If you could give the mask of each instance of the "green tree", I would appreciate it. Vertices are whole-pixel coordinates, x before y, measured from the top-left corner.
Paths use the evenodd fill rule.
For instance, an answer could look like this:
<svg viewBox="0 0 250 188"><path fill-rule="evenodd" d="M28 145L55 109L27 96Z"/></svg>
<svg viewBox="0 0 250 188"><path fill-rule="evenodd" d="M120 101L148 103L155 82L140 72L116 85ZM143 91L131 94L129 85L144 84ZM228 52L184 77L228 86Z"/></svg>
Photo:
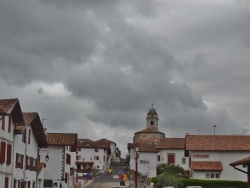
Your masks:
<svg viewBox="0 0 250 188"><path fill-rule="evenodd" d="M181 167L179 165L175 165L165 164L166 163L157 165L157 175L162 175L160 174L166 173L174 175L176 177L183 177L185 174L185 170Z"/></svg>
<svg viewBox="0 0 250 188"><path fill-rule="evenodd" d="M174 174L172 174L164 172L165 173L163 173L158 176L158 180L157 185L164 186L162 187L169 186L174 186L175 188L179 188L183 187L184 184L183 183L179 177Z"/></svg>

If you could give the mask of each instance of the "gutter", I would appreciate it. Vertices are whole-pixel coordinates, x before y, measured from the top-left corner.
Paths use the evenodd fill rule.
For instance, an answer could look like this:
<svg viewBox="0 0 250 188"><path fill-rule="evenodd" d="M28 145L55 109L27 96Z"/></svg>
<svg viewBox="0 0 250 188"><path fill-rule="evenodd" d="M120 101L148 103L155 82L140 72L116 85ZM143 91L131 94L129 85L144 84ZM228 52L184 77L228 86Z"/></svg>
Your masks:
<svg viewBox="0 0 250 188"><path fill-rule="evenodd" d="M246 174L249 174L247 172L240 169L234 166L232 167L237 170Z"/></svg>

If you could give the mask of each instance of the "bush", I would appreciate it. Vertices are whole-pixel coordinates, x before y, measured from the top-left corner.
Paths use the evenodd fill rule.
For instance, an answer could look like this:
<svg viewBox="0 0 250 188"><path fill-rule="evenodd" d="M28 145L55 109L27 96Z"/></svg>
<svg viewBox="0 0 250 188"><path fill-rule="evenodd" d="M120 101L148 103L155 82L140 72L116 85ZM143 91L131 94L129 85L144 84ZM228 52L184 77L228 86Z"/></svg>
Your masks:
<svg viewBox="0 0 250 188"><path fill-rule="evenodd" d="M158 181L157 177L152 177L151 182L155 183L153 184L156 185Z"/></svg>
<svg viewBox="0 0 250 188"><path fill-rule="evenodd" d="M44 187L51 187L53 183L54 182L50 179L44 179Z"/></svg>

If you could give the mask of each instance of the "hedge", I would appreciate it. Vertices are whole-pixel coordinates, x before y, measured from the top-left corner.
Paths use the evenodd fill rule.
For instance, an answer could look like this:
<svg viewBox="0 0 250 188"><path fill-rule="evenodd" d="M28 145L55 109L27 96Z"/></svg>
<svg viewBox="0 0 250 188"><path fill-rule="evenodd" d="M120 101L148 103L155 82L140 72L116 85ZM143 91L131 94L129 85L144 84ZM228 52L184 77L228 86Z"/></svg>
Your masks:
<svg viewBox="0 0 250 188"><path fill-rule="evenodd" d="M44 187L51 187L53 183L54 182L50 179L44 179Z"/></svg>

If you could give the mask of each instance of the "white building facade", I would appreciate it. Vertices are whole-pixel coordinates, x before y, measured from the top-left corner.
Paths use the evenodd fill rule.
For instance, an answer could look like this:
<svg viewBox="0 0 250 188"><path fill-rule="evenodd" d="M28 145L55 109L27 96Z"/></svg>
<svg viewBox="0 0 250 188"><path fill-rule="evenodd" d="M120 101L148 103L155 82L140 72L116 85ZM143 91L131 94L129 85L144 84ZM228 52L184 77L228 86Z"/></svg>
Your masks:
<svg viewBox="0 0 250 188"><path fill-rule="evenodd" d="M245 136L241 135L186 135L186 156L189 157L190 162L189 166L190 174L190 178L194 179L215 180L230 180L247 181L247 175L239 171L233 170L230 164L233 161L239 160L246 157L250 156L250 136L246 135ZM246 167L240 166L238 168L246 172Z"/></svg>
<svg viewBox="0 0 250 188"><path fill-rule="evenodd" d="M48 143L48 148L41 148L40 151L40 158L41 162L46 162L46 168L44 170L44 179L48 179L53 181L53 185L58 188L60 188L60 184L63 187L68 188L74 185L74 178L75 180L74 172L71 167L72 152L76 152L77 146L77 134L73 133L46 133L46 135ZM49 156L49 160L47 162L45 160L47 154Z"/></svg>
<svg viewBox="0 0 250 188"><path fill-rule="evenodd" d="M47 147L47 141L45 135L38 113L23 113L23 116L25 124L24 126L17 125L15 128L14 152L13 184L14 188L22 187L23 188L37 188L43 187L43 179L38 178L39 173L37 170L37 166L39 162L38 157L38 152L40 147ZM36 186L37 183L40 186Z"/></svg>

